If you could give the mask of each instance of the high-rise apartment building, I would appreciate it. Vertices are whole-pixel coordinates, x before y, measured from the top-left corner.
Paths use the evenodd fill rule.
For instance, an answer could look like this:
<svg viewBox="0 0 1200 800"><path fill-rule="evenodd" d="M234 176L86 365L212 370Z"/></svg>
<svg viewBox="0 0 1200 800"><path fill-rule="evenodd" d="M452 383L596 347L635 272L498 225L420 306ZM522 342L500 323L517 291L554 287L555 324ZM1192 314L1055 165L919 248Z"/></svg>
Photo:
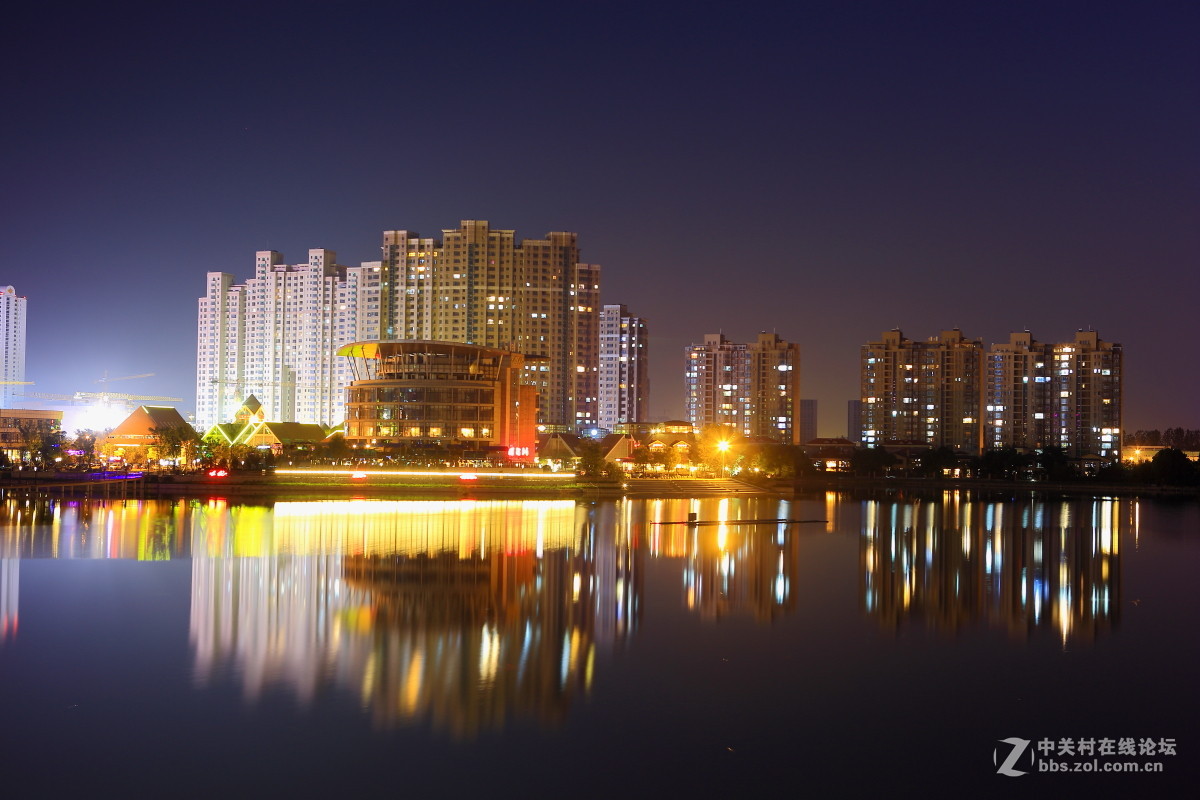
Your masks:
<svg viewBox="0 0 1200 800"><path fill-rule="evenodd" d="M1009 342L993 344L986 358L985 427L985 449L1012 447L1020 449L1037 449L1050 445L1053 420L1049 401L1052 389L1053 346L1035 341L1029 332L1011 333Z"/></svg>
<svg viewBox="0 0 1200 800"><path fill-rule="evenodd" d="M551 232L541 239L516 240L514 231L493 229L487 221L463 220L457 229L443 229L441 242L407 231L385 231L380 276L381 338L385 340L421 339L462 342L543 357L541 362L531 359L526 369L527 379L539 389L539 421L549 430L572 431L597 425L598 331L600 266L581 263L576 233Z"/></svg>
<svg viewBox="0 0 1200 800"><path fill-rule="evenodd" d="M860 350L860 375L862 443L868 447L888 444L917 444L935 448L948 447L970 453L979 453L982 447L982 387L983 349L981 341L966 339L960 330L952 329L921 343L906 339L900 330L885 331L880 340L863 345Z"/></svg>
<svg viewBox="0 0 1200 800"><path fill-rule="evenodd" d="M27 322L26 311L27 298L17 295L14 286L4 286L0 291L0 363L0 404L0 408L12 408L13 395L18 393L18 383L25 380L25 353Z"/></svg>
<svg viewBox="0 0 1200 800"><path fill-rule="evenodd" d="M598 427L611 432L620 423L646 421L649 385L647 328L645 320L631 315L624 305L604 305L600 310L599 325Z"/></svg>
<svg viewBox="0 0 1200 800"><path fill-rule="evenodd" d="M208 272L206 295L199 300L197 363L197 426L202 429L229 419L250 393L260 401L267 419L332 425L343 421L347 369L334 358L338 347L365 338L378 339L378 264L355 267L337 266L334 251L310 249L308 263L288 265L278 251L257 252L254 277L238 285L230 273Z"/></svg>
<svg viewBox="0 0 1200 800"><path fill-rule="evenodd" d="M728 342L723 334L707 334L703 343L685 347L685 399L687 419L697 428L714 424L727 426L745 436L798 444L800 432L796 413L799 396L799 345L782 340L775 334L760 333L756 341L748 344Z"/></svg>
<svg viewBox="0 0 1200 800"><path fill-rule="evenodd" d="M986 446L991 449L1010 447L1029 450L1060 446L1072 457L1095 456L1114 458L1119 456L1122 431L1122 371L1123 349L1120 344L1102 341L1094 331L1079 331L1071 342L1048 344L1035 341L1029 332L1011 334L1009 342L993 345L987 357L985 413Z"/></svg>
<svg viewBox="0 0 1200 800"><path fill-rule="evenodd" d="M285 265L281 255L270 250L258 253L255 277L239 285L229 273L209 272L206 294L200 301L197 361L197 425L202 428L229 418L248 394L255 394L270 419L335 424L343 419L348 367L333 355L341 346L358 341L433 340L459 342L515 351L527 355L526 380L539 390L539 421L553 430L573 430L596 425L598 357L599 266L580 263L576 233L552 232L543 239L516 242L513 231L491 229L486 221L465 220L457 229L444 230L441 241L406 231L385 231L381 260L352 267L337 265L332 251L312 250L307 264Z"/></svg>

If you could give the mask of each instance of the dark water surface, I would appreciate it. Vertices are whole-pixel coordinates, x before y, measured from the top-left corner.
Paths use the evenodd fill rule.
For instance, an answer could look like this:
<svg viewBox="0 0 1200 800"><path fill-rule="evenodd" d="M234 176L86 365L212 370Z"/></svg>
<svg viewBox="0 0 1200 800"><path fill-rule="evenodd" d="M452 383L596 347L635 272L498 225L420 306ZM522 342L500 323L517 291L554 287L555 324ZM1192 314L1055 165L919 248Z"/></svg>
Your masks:
<svg viewBox="0 0 1200 800"><path fill-rule="evenodd" d="M1095 795L1190 796L1199 776L1200 505L1121 498L981 498L950 492L933 495L820 495L792 500L730 498L606 501L330 501L241 506L217 500L75 503L8 499L0 511L0 787L6 797L115 796L132 797L382 795L413 797L822 796ZM1023 775L997 774L1019 739L1030 742L1008 768ZM1158 763L1162 773L1114 774L1105 770ZM663 525L692 514L723 525ZM728 524L759 518L805 520L797 523Z"/></svg>

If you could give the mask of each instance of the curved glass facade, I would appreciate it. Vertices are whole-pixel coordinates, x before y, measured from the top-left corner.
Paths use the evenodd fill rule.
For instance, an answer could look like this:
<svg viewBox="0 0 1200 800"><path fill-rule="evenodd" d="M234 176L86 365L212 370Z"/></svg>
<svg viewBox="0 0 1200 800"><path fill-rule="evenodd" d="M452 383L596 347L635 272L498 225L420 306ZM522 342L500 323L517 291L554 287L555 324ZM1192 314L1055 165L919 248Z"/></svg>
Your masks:
<svg viewBox="0 0 1200 800"><path fill-rule="evenodd" d="M449 342L406 341L357 343L343 348L338 354L349 357L356 377L347 392L346 441L360 447L387 449L419 447L466 451L490 451L507 456L511 452L532 452L536 434L536 390L519 382L525 356L507 351Z"/></svg>

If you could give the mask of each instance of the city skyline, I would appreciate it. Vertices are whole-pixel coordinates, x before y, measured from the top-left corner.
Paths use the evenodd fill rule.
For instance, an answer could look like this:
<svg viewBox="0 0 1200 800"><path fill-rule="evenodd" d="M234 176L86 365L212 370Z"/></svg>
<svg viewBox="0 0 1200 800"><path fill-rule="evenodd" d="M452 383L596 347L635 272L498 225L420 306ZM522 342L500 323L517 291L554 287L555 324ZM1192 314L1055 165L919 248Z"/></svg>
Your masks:
<svg viewBox="0 0 1200 800"><path fill-rule="evenodd" d="M6 107L25 123L4 133L6 262L0 280L28 299L27 377L32 391L65 394L96 389L105 376L154 375L113 386L131 393L185 397L181 411L193 411L196 298L209 271L239 271L253 252L329 248L347 265L379 260L378 232L402 225L434 233L449 220L484 219L504 229L578 231L586 262L605 265L601 304L623 303L652 322L650 418L683 417L682 351L714 329L739 342L771 330L801 347L806 397L819 401L821 435L846 434L842 410L857 394L857 348L881 330L900 328L922 338L958 326L989 346L1025 329L1059 342L1078 330L1099 330L1125 346L1125 428L1200 427L1200 372L1180 365L1169 343L1190 341L1200 245L1194 218L1200 199L1200 108L1191 42L1200 26L1200 9L1183 6L1111 9L1099 15L1082 6L929 7L916 12L884 4L771 6L724 15L677 15L678 5L570 8L534 3L496 15L405 9L401 28L431 32L380 58L362 58L363 48L402 13L385 7L338 10L265 3L248 10L216 4L183 18L183 9L132 4L122 16L84 7L65 17L48 8L18 10Z"/></svg>

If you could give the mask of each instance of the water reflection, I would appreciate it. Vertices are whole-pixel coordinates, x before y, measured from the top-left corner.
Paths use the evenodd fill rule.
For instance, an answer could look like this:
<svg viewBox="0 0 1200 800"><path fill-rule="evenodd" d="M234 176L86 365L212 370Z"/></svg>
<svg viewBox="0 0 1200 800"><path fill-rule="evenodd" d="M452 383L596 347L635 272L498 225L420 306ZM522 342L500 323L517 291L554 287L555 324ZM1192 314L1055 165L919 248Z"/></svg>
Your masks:
<svg viewBox="0 0 1200 800"><path fill-rule="evenodd" d="M909 620L921 620L931 627L952 632L979 622L1002 627L1019 639L1040 628L1054 628L1065 644L1068 639L1088 640L1116 626L1120 617L1120 539L1122 514L1135 515L1136 502L1108 498L1083 501L1028 499L993 501L969 500L960 492L947 492L935 499L865 500L860 545L860 592L866 612L878 619L882 627L894 630Z"/></svg>
<svg viewBox="0 0 1200 800"><path fill-rule="evenodd" d="M18 627L19 591L19 559L0 558L0 646L8 639L16 636Z"/></svg>
<svg viewBox="0 0 1200 800"><path fill-rule="evenodd" d="M595 508L570 501L350 502L278 503L270 516L239 508L211 515L194 531L191 628L197 680L202 683L231 667L253 700L270 684L287 685L305 703L328 681L358 696L380 726L427 721L439 729L465 737L515 716L531 716L553 725L564 717L573 698L590 687L598 648L613 648L636 626L640 573L628 542L621 539L610 506Z"/></svg>
<svg viewBox="0 0 1200 800"><path fill-rule="evenodd" d="M136 500L110 501L102 499L60 500L43 495L6 498L0 508L0 558L117 558L143 560L166 560L188 556L188 532L199 503L195 501L161 500Z"/></svg>
<svg viewBox="0 0 1200 800"><path fill-rule="evenodd" d="M798 561L799 524L793 522L793 503L772 498L722 498L702 499L654 499L644 508L651 555L658 557L677 557L683 559L682 580L685 606L705 619L713 620L743 612L765 623L794 612ZM692 513L698 521L717 524L692 525L678 524L687 521ZM636 520L631 512L625 527L636 529ZM773 520L757 524L745 524L751 520ZM625 504L630 512L641 505Z"/></svg>
<svg viewBox="0 0 1200 800"><path fill-rule="evenodd" d="M889 630L917 621L944 632L992 624L1023 638L1038 629L1052 630L1065 642L1087 640L1118 625L1120 613L1120 536L1126 531L1137 544L1137 501L1106 499L1066 501L1035 499L983 501L949 491L941 496L858 501L832 493L808 499L702 498L589 503L566 500L282 502L269 506L232 505L222 500L57 501L10 498L0 506L0 645L18 641L19 558L191 559L189 636L194 682L199 686L237 685L249 703L280 687L306 705L333 687L355 696L380 727L427 724L460 738L525 717L555 726L592 684L598 657L624 645L636 631L642 612L644 558L663 559L678 567L679 604L698 618L717 622L740 614L769 625L796 615L801 592L825 591L800 580L852 587L857 579L863 612ZM847 547L806 549L813 536L835 538ZM708 525L684 525L691 514Z"/></svg>

